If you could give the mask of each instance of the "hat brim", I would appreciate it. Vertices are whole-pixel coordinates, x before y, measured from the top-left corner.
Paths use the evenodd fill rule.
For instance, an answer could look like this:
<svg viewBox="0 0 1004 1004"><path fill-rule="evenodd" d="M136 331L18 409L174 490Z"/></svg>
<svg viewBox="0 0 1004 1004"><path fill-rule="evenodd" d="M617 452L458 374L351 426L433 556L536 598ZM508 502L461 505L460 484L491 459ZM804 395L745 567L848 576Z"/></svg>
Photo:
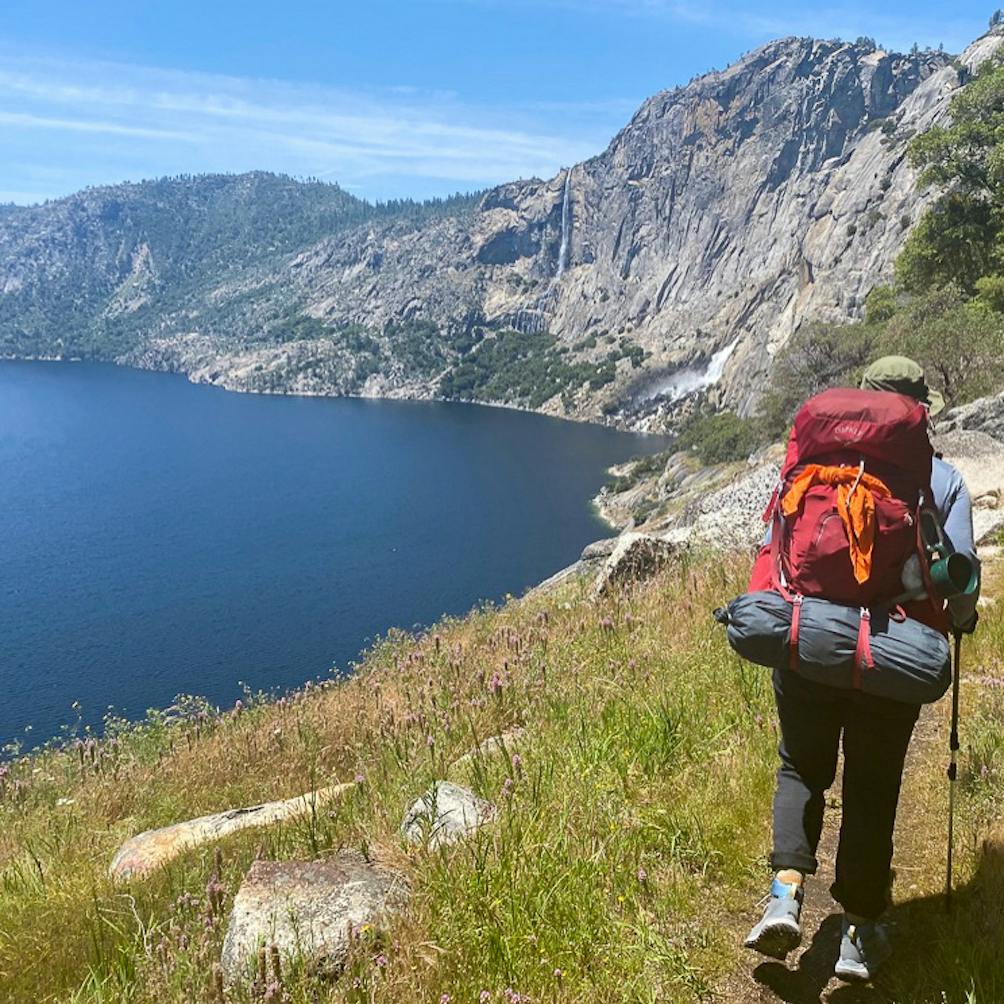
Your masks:
<svg viewBox="0 0 1004 1004"><path fill-rule="evenodd" d="M928 389L928 398L926 403L928 407L929 413L932 417L937 415L944 410L946 404L944 398L941 393L933 389Z"/></svg>

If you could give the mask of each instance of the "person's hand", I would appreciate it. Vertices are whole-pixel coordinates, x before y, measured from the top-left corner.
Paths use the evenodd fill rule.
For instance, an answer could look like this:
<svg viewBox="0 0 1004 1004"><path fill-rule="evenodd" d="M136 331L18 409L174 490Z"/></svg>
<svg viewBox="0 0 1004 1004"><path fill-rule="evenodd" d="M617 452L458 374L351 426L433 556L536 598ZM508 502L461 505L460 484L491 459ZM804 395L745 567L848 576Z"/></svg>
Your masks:
<svg viewBox="0 0 1004 1004"><path fill-rule="evenodd" d="M952 630L955 635L970 635L974 633L979 620L979 615L977 611L973 611L968 620L963 624L956 623L955 618L952 616Z"/></svg>

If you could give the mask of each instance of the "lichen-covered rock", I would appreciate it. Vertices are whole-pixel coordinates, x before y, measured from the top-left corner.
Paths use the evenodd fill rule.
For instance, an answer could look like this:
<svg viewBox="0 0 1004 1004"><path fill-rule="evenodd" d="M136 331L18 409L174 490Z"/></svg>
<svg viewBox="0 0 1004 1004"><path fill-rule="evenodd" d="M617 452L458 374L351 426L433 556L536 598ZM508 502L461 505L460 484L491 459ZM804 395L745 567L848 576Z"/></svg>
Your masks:
<svg viewBox="0 0 1004 1004"><path fill-rule="evenodd" d="M326 803L341 796L353 787L350 782L303 794L291 799L232 809L192 819L161 828L143 832L124 842L116 853L108 871L112 878L119 881L143 877L192 848L212 842L244 829L264 826L290 820L310 813L318 805Z"/></svg>
<svg viewBox="0 0 1004 1004"><path fill-rule="evenodd" d="M592 586L592 597L597 598L606 594L612 589L630 582L643 581L655 574L681 553L682 548L680 544L651 535L631 532L623 534L618 540L617 545L598 574Z"/></svg>
<svg viewBox="0 0 1004 1004"><path fill-rule="evenodd" d="M402 823L401 832L407 841L414 844L427 843L428 847L435 848L456 842L496 817L496 809L492 804L480 798L467 788L445 781L438 781L409 808Z"/></svg>
<svg viewBox="0 0 1004 1004"><path fill-rule="evenodd" d="M618 542L618 537L614 537L596 541L587 545L581 553L580 560L585 561L593 561L609 557L613 552Z"/></svg>
<svg viewBox="0 0 1004 1004"><path fill-rule="evenodd" d="M352 933L367 924L377 926L406 902L408 889L404 876L392 870L370 863L354 852L341 852L332 858L316 861L254 861L235 897L222 949L222 964L227 985L241 984L250 974L250 963L261 946L276 946L283 958L301 957L314 967L338 971L346 959Z"/></svg>

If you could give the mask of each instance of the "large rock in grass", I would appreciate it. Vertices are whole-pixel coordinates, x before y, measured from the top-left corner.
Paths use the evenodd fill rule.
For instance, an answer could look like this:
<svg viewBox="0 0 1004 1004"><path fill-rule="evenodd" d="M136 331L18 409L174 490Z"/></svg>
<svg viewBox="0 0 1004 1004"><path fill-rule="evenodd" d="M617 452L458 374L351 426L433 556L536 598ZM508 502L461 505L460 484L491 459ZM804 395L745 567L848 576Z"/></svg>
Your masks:
<svg viewBox="0 0 1004 1004"><path fill-rule="evenodd" d="M261 946L276 946L284 960L301 957L313 969L335 974L344 966L353 934L366 924L378 927L407 901L407 883L402 874L367 861L356 852L342 852L332 858L318 861L254 861L235 897L223 945L221 960L226 984L231 987L251 982L255 958Z"/></svg>
<svg viewBox="0 0 1004 1004"><path fill-rule="evenodd" d="M598 598L627 583L641 581L653 576L681 553L685 546L681 543L642 533L631 532L622 535L594 581L592 588L592 597Z"/></svg>
<svg viewBox="0 0 1004 1004"><path fill-rule="evenodd" d="M427 847L434 848L453 843L495 818L496 810L492 804L480 798L468 789L446 781L438 781L419 799L411 807L406 814L401 827L402 834L410 843L417 844L427 843Z"/></svg>
<svg viewBox="0 0 1004 1004"><path fill-rule="evenodd" d="M345 783L303 794L291 799L232 809L143 832L127 840L115 854L109 870L111 877L120 881L144 877L192 848L216 841L241 830L269 825L308 815L320 804L330 802L354 787L353 783Z"/></svg>

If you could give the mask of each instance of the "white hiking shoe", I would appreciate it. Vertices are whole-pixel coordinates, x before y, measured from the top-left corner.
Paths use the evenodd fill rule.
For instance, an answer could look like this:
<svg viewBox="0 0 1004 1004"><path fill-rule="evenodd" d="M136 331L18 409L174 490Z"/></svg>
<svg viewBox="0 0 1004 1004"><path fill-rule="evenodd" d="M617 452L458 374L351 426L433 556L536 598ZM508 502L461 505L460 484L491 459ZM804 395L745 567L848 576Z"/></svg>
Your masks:
<svg viewBox="0 0 1004 1004"><path fill-rule="evenodd" d="M772 883L770 896L762 918L751 930L744 942L745 946L767 956L783 961L789 952L798 947L801 941L800 914L803 897L803 887L797 883L786 884L775 878Z"/></svg>
<svg viewBox="0 0 1004 1004"><path fill-rule="evenodd" d="M883 926L873 921L852 923L845 915L839 957L834 970L836 976L846 981L869 981L892 954L891 944Z"/></svg>

